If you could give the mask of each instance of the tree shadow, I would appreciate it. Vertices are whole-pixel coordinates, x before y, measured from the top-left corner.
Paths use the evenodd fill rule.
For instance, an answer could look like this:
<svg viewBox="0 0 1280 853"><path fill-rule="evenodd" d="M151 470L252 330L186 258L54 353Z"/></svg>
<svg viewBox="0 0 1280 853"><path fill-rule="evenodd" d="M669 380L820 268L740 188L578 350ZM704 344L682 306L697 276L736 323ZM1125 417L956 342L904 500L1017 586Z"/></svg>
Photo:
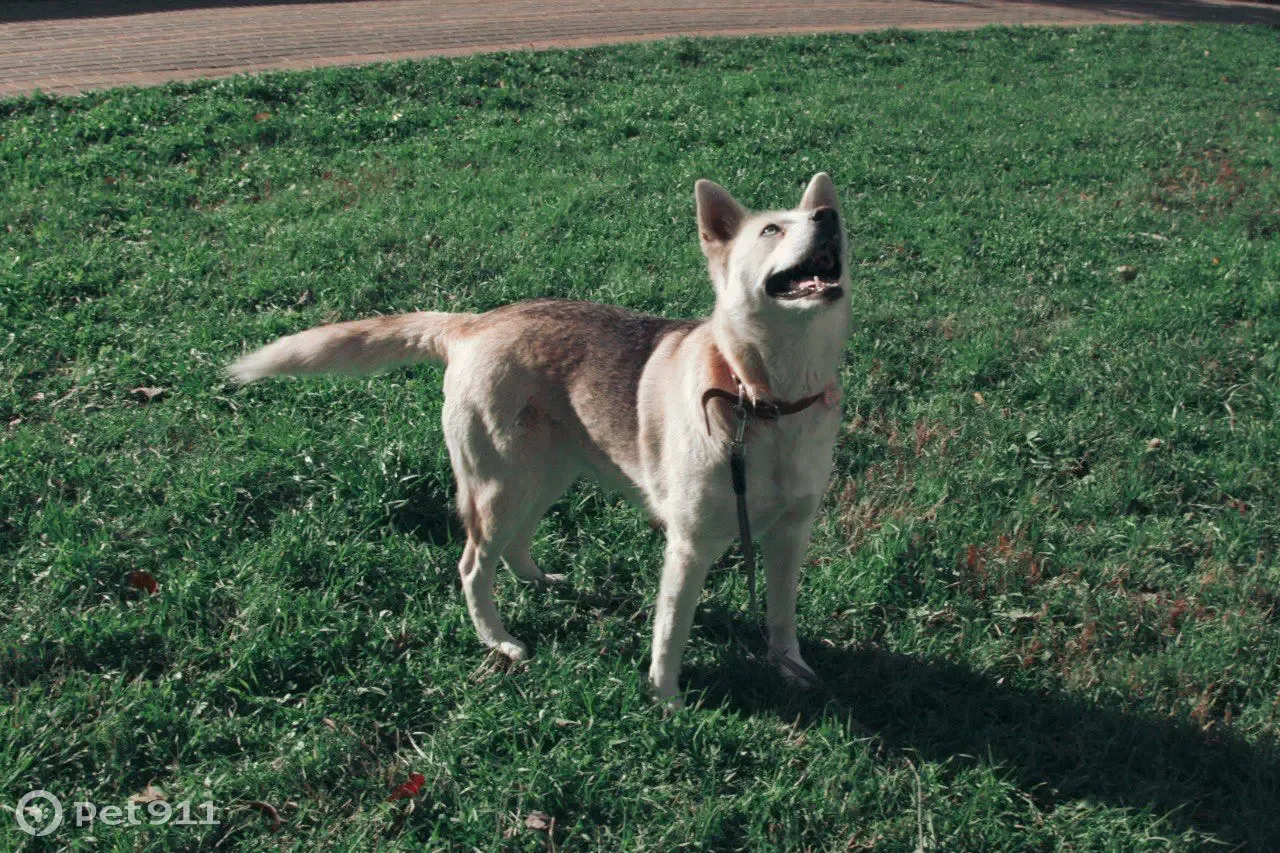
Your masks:
<svg viewBox="0 0 1280 853"><path fill-rule="evenodd" d="M66 20L124 16L147 13L198 9L239 8L261 6L294 5L301 3L342 3L350 0L8 0L0 5L0 22L16 22L46 20Z"/></svg>
<svg viewBox="0 0 1280 853"><path fill-rule="evenodd" d="M964 665L909 656L873 648L837 649L802 642L804 656L826 683L826 691L799 692L787 689L762 661L763 641L754 625L712 608L704 614L699 630L722 640L728 652L711 668L690 667L687 684L703 692L703 703L753 715L768 714L806 727L836 711L842 718L847 712L889 752L909 752L931 762L996 764L1044 811L1072 800L1094 799L1163 816L1179 831L1193 829L1251 849L1280 849L1280 750L1275 742L1251 743L1227 728L1205 730L1191 722L1120 709L1055 690L1035 690L1017 686Z"/></svg>
<svg viewBox="0 0 1280 853"><path fill-rule="evenodd" d="M0 22L12 22L125 16L153 12L244 7L347 2L347 0L96 0L9 0L0 4ZM1125 2L1106 2L1102 0L1034 0L1038 4L1090 10L1129 13L1138 18L1163 21L1245 23L1280 26L1280 9L1268 9L1256 5L1208 3L1201 0L1129 0ZM943 5L973 5L971 0L928 0Z"/></svg>
<svg viewBox="0 0 1280 853"><path fill-rule="evenodd" d="M1266 8L1258 5L1241 3L1211 3L1200 0L1130 0L1119 2L1104 0L1034 0L1029 5L1053 6L1081 10L1127 14L1134 19L1167 22L1192 22L1254 24L1280 26L1280 8ZM973 5L961 0L927 0L928 2L949 5ZM1269 5L1273 0L1260 0Z"/></svg>

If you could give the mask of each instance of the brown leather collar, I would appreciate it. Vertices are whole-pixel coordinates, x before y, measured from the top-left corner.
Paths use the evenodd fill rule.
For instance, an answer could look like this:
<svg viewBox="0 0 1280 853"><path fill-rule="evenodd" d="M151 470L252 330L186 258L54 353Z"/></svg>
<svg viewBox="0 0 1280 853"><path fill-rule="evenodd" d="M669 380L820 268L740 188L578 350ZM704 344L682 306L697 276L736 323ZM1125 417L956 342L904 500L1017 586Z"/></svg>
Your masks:
<svg viewBox="0 0 1280 853"><path fill-rule="evenodd" d="M702 405L709 435L710 431L709 416L707 409L708 402L713 399L723 399L729 401L736 409L740 405L745 415L763 420L775 420L780 417L800 412L822 399L826 392L822 392L794 401L753 401L745 394L741 380L734 376L735 383L740 390L737 394L718 387L709 388L702 396Z"/></svg>

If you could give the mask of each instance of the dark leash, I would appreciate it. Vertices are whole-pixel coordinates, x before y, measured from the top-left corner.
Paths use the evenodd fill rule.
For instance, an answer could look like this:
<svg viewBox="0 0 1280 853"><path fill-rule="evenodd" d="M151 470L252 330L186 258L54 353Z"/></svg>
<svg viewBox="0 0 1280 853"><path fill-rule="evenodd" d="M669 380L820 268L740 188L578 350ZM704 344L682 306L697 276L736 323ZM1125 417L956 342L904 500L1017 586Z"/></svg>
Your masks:
<svg viewBox="0 0 1280 853"><path fill-rule="evenodd" d="M791 402L754 402L749 400L741 379L732 376L738 390L736 394L720 388L709 388L703 394L703 414L707 420L707 431L710 435L710 417L707 413L707 403L713 400L726 400L732 403L733 430L728 447L728 466L733 482L733 494L737 502L737 531L742 543L742 565L746 570L746 587L750 601L750 613L756 613L755 592L755 543L751 536L751 520L746 509L746 425L751 418L758 420L774 420L803 411L826 396L826 391ZM815 674L802 669L782 653L774 659L802 681L815 686L844 713L846 726L874 744L879 757L888 753L888 746L879 735L859 722L841 697L820 680L814 683ZM729 634L749 657L754 657L753 650L737 635L731 618L728 623ZM768 632L765 628L765 621L760 622L759 629L766 653L772 657ZM916 766L905 760L914 772Z"/></svg>
<svg viewBox="0 0 1280 853"><path fill-rule="evenodd" d="M748 400L742 380L734 376L737 394L715 387L708 389L701 398L709 435L710 427L706 405L712 399L725 399L733 404L731 410L735 425L734 433L729 443L731 476L736 502L740 539L748 587L750 612L757 612L755 548L750 526L746 497L746 428L750 418L769 421L802 411L823 398L823 392L792 402L769 401L765 402Z"/></svg>
<svg viewBox="0 0 1280 853"><path fill-rule="evenodd" d="M729 442L731 479L736 500L740 539L749 592L749 613L757 613L755 548L751 532L746 499L746 426L752 417L765 421L802 411L825 397L825 392L791 402L753 402L748 399L742 381L734 374L737 394L715 387L704 392L702 403L709 433L710 428L706 405L712 399L725 399L733 404L731 411L735 426ZM875 744L877 754L884 755L888 748L879 735L859 722L841 698L825 684L819 681L815 685L833 702L844 711L846 724L860 735ZM784 655L777 655L776 660L804 682L813 684L813 674L805 671ZM728 623L729 633L750 658L753 654L745 642L736 635L731 618ZM762 622L759 627L766 652L771 653L765 626ZM907 761L915 773L914 765Z"/></svg>

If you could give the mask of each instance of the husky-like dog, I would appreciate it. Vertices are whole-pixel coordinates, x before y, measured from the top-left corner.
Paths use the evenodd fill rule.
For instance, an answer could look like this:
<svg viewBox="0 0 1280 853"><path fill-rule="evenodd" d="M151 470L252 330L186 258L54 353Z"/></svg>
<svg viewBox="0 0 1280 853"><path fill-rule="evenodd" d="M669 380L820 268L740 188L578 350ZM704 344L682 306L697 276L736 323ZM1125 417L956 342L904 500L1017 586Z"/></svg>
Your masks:
<svg viewBox="0 0 1280 853"><path fill-rule="evenodd" d="M742 392L752 413L746 431L749 522L760 535L766 579L769 653L786 679L817 681L800 654L795 623L798 576L814 515L829 478L839 414L838 368L849 327L847 249L839 202L831 178L820 172L793 210L751 214L719 185L702 179L695 186L698 231L716 293L710 319L671 320L587 302L540 300L512 304L482 314L422 312L327 325L281 339L235 362L229 374L243 384L269 375L367 371L427 360L445 364L443 431L458 485L457 503L467 538L459 566L468 609L482 643L520 661L528 651L501 623L492 595L498 559L522 578L550 583L563 578L542 573L530 556L530 543L541 516L577 477L586 473L640 501L666 533L665 557L656 609L649 676L658 699L676 703L682 654L709 567L739 533L728 448L736 426L733 401ZM804 399L808 405L782 418L771 404ZM704 397L713 388L729 393Z"/></svg>

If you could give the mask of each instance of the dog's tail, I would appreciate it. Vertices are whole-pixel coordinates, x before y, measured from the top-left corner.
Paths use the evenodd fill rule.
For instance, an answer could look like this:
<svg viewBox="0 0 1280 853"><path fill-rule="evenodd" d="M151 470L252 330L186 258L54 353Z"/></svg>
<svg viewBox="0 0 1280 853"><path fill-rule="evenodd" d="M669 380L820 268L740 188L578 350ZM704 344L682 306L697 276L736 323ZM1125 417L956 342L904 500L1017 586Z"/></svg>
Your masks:
<svg viewBox="0 0 1280 853"><path fill-rule="evenodd" d="M476 319L475 313L419 312L372 318L317 327L282 338L237 360L226 372L237 384L246 384L267 376L313 374L330 372L359 374L422 361L447 362L449 343Z"/></svg>

